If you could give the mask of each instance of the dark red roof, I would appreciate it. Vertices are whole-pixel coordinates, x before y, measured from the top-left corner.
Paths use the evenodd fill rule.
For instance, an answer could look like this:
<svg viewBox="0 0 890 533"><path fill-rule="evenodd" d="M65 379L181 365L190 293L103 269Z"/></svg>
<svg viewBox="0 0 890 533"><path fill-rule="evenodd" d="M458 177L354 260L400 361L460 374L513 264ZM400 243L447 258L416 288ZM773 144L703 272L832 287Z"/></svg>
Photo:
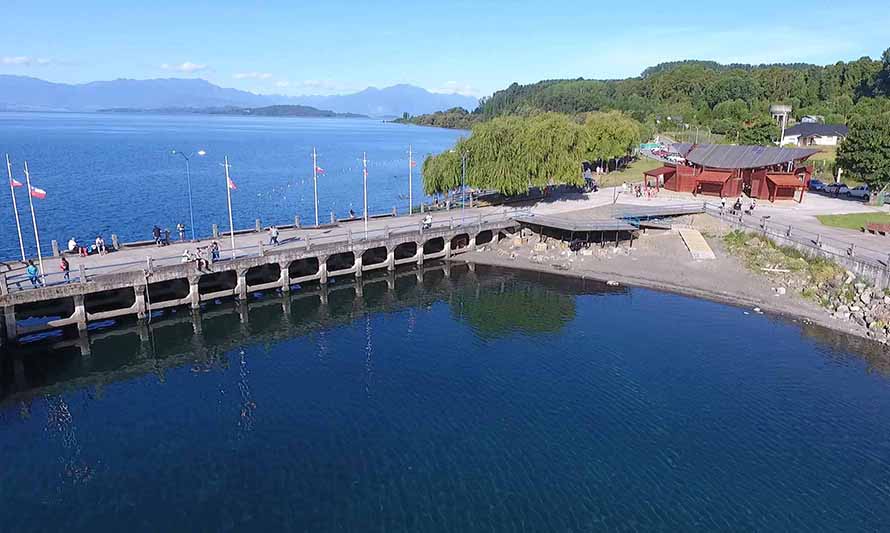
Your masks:
<svg viewBox="0 0 890 533"><path fill-rule="evenodd" d="M662 166L657 168L644 172L644 175L651 176L658 176L677 172L676 171L676 168L672 166Z"/></svg>
<svg viewBox="0 0 890 533"><path fill-rule="evenodd" d="M767 179L779 187L790 187L801 188L806 186L805 180L802 176L794 174L775 174L767 173Z"/></svg>
<svg viewBox="0 0 890 533"><path fill-rule="evenodd" d="M697 181L707 183L723 183L731 177L732 173L727 171L704 170L694 177Z"/></svg>

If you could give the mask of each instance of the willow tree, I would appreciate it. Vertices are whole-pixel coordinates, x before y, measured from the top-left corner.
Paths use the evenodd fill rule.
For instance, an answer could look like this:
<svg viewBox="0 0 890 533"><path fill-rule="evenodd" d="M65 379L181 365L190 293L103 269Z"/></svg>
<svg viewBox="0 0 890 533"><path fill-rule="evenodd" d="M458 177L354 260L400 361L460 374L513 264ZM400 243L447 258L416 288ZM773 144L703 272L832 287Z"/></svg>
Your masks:
<svg viewBox="0 0 890 533"><path fill-rule="evenodd" d="M593 113L574 119L562 114L547 113L526 117L509 116L497 118L475 125L469 138L461 139L452 150L427 158L423 165L424 189L429 194L448 192L461 186L462 158L466 158L466 184L472 187L500 192L506 194L522 194L532 187L562 184L582 185L581 163L586 160L613 159L628 154L641 139L642 127L638 122L618 112L606 113Z"/></svg>

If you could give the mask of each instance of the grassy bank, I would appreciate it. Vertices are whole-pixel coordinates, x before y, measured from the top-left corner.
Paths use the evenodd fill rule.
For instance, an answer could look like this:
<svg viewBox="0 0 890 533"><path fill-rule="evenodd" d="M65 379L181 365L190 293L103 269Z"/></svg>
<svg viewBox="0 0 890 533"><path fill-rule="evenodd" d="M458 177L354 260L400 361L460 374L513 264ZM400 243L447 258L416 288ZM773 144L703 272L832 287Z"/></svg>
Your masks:
<svg viewBox="0 0 890 533"><path fill-rule="evenodd" d="M640 157L621 170L600 176L599 183L600 187L606 187L620 185L625 182L630 183L642 182L643 176L643 172L662 166L663 163L649 158Z"/></svg>
<svg viewBox="0 0 890 533"><path fill-rule="evenodd" d="M876 213L860 213L833 215L818 215L817 218L823 225L834 227L856 230L860 230L869 223L875 223L890 224L890 214L886 213Z"/></svg>

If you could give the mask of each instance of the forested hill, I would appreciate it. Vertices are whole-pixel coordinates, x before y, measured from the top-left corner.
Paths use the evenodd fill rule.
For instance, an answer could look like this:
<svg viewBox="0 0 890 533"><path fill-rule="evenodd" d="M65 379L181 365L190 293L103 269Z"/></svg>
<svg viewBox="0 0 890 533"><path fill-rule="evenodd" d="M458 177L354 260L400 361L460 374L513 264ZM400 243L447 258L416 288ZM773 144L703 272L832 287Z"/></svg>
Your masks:
<svg viewBox="0 0 890 533"><path fill-rule="evenodd" d="M747 125L767 119L769 105L775 103L792 104L794 116L822 115L827 123L847 123L853 115L890 112L890 48L879 61L864 57L855 61L822 66L802 64L754 65L723 65L708 61L685 61L665 63L648 68L638 77L619 80L548 80L527 85L513 84L483 100L471 116L476 122L504 115L527 115L543 112L578 114L586 112L619 110L644 123L655 124L656 120L668 117L682 117L683 122L711 126L716 133L732 133ZM411 122L422 124L433 121L424 117L411 117Z"/></svg>

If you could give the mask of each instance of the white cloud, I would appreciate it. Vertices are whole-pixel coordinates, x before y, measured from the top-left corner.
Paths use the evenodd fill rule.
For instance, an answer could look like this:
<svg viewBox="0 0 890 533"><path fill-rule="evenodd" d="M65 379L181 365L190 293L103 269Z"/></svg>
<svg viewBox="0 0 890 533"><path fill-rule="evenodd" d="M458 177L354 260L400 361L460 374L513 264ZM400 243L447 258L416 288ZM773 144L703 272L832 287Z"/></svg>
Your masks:
<svg viewBox="0 0 890 533"><path fill-rule="evenodd" d="M233 77L236 79L248 79L267 80L272 78L274 76L270 73L256 72L244 72L240 73L236 73Z"/></svg>
<svg viewBox="0 0 890 533"><path fill-rule="evenodd" d="M468 84L455 81L446 81L442 87L429 90L434 93L455 94L458 94L466 96L480 96L480 91L474 87Z"/></svg>
<svg viewBox="0 0 890 533"><path fill-rule="evenodd" d="M184 73L193 73L201 71L207 70L208 66L205 64L198 64L187 61L180 64L171 64L163 63L160 67L165 70L172 70Z"/></svg>
<svg viewBox="0 0 890 533"><path fill-rule="evenodd" d="M275 83L275 86L279 88L286 88L290 86L290 82L285 80L280 80Z"/></svg>
<svg viewBox="0 0 890 533"><path fill-rule="evenodd" d="M52 60L44 58L36 58L28 56L5 56L0 58L0 64L11 66L43 66L51 64Z"/></svg>

